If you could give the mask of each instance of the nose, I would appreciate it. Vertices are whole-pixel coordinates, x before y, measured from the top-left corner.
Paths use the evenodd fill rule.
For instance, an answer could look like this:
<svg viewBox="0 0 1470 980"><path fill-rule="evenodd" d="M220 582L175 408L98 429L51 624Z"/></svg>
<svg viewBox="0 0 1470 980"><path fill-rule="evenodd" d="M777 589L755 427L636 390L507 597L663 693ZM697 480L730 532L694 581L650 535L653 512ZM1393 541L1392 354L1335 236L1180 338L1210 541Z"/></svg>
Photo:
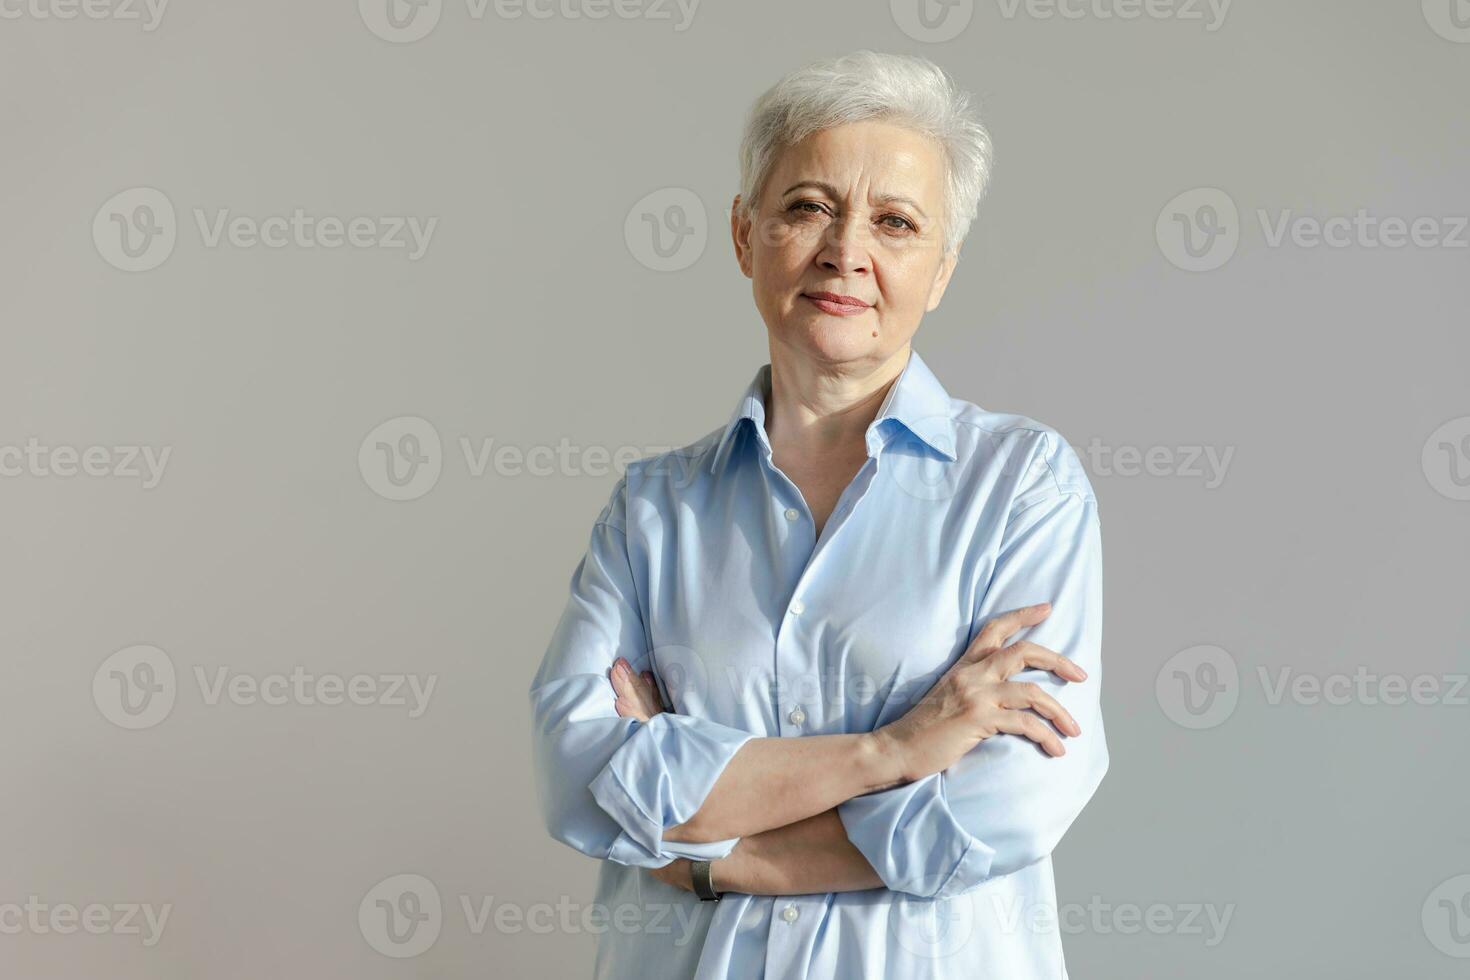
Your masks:
<svg viewBox="0 0 1470 980"><path fill-rule="evenodd" d="M824 228L824 240L823 247L818 256L818 261L824 268L841 276L866 273L870 269L871 258L868 248L866 226L861 219L850 214Z"/></svg>

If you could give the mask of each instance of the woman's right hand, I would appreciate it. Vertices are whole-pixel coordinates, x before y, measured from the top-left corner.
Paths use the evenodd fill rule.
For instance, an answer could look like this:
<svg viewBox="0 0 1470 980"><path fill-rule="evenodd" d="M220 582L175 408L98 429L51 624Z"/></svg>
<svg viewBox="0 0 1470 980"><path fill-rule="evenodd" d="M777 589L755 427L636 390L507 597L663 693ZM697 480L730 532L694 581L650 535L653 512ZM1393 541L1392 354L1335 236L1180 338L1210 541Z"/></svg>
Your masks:
<svg viewBox="0 0 1470 980"><path fill-rule="evenodd" d="M892 753L907 782L948 768L981 741L1003 732L1029 737L1053 757L1066 754L1061 740L1046 719L1062 732L1074 736L1081 734L1080 726L1060 703L1034 683L1013 682L1008 679L1028 666L1046 669L1070 681L1082 682L1087 676L1080 666L1056 652L1024 640L1006 647L1006 640L1020 629L1041 622L1050 612L1049 602L1005 613L987 622L967 649L915 706L899 719L873 731L884 752Z"/></svg>

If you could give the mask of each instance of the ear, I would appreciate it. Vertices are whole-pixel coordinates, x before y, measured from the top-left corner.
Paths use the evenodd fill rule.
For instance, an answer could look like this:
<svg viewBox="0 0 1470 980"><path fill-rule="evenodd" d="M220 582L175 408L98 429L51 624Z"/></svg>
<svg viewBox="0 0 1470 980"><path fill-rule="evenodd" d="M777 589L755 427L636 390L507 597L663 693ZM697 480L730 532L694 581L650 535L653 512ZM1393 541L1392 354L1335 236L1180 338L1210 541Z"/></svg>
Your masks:
<svg viewBox="0 0 1470 980"><path fill-rule="evenodd" d="M939 304L946 290L958 260L958 253L948 253L943 256L930 291L926 307L926 312L933 311Z"/></svg>
<svg viewBox="0 0 1470 980"><path fill-rule="evenodd" d="M740 206L741 196L736 193L730 210L731 230L736 256L742 272L748 278L753 278L752 260L750 241L752 221L740 216Z"/></svg>

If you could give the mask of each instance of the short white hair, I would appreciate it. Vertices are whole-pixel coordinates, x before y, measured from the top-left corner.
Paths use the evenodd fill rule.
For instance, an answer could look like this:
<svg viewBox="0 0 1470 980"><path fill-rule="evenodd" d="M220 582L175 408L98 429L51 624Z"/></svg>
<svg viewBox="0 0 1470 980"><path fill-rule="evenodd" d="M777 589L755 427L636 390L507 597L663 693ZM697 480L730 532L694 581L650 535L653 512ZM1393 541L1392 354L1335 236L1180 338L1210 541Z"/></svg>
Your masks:
<svg viewBox="0 0 1470 980"><path fill-rule="evenodd" d="M945 199L943 209L944 253L957 254L988 186L994 156L989 134L971 105L971 96L957 87L949 74L924 57L862 50L816 62L788 74L758 98L750 109L740 147L740 215L751 217L779 151L817 131L858 121L881 120L910 128L939 141L946 159Z"/></svg>

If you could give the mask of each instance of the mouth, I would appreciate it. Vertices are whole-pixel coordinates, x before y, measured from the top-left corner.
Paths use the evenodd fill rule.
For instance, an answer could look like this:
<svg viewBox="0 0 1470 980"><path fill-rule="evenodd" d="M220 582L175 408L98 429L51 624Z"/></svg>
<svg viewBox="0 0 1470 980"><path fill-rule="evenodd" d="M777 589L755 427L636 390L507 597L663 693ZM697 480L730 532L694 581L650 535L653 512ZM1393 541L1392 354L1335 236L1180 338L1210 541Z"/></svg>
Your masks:
<svg viewBox="0 0 1470 980"><path fill-rule="evenodd" d="M802 296L822 311L832 315L841 316L852 316L860 314L871 308L870 304L856 297L828 292L819 292L803 293Z"/></svg>

